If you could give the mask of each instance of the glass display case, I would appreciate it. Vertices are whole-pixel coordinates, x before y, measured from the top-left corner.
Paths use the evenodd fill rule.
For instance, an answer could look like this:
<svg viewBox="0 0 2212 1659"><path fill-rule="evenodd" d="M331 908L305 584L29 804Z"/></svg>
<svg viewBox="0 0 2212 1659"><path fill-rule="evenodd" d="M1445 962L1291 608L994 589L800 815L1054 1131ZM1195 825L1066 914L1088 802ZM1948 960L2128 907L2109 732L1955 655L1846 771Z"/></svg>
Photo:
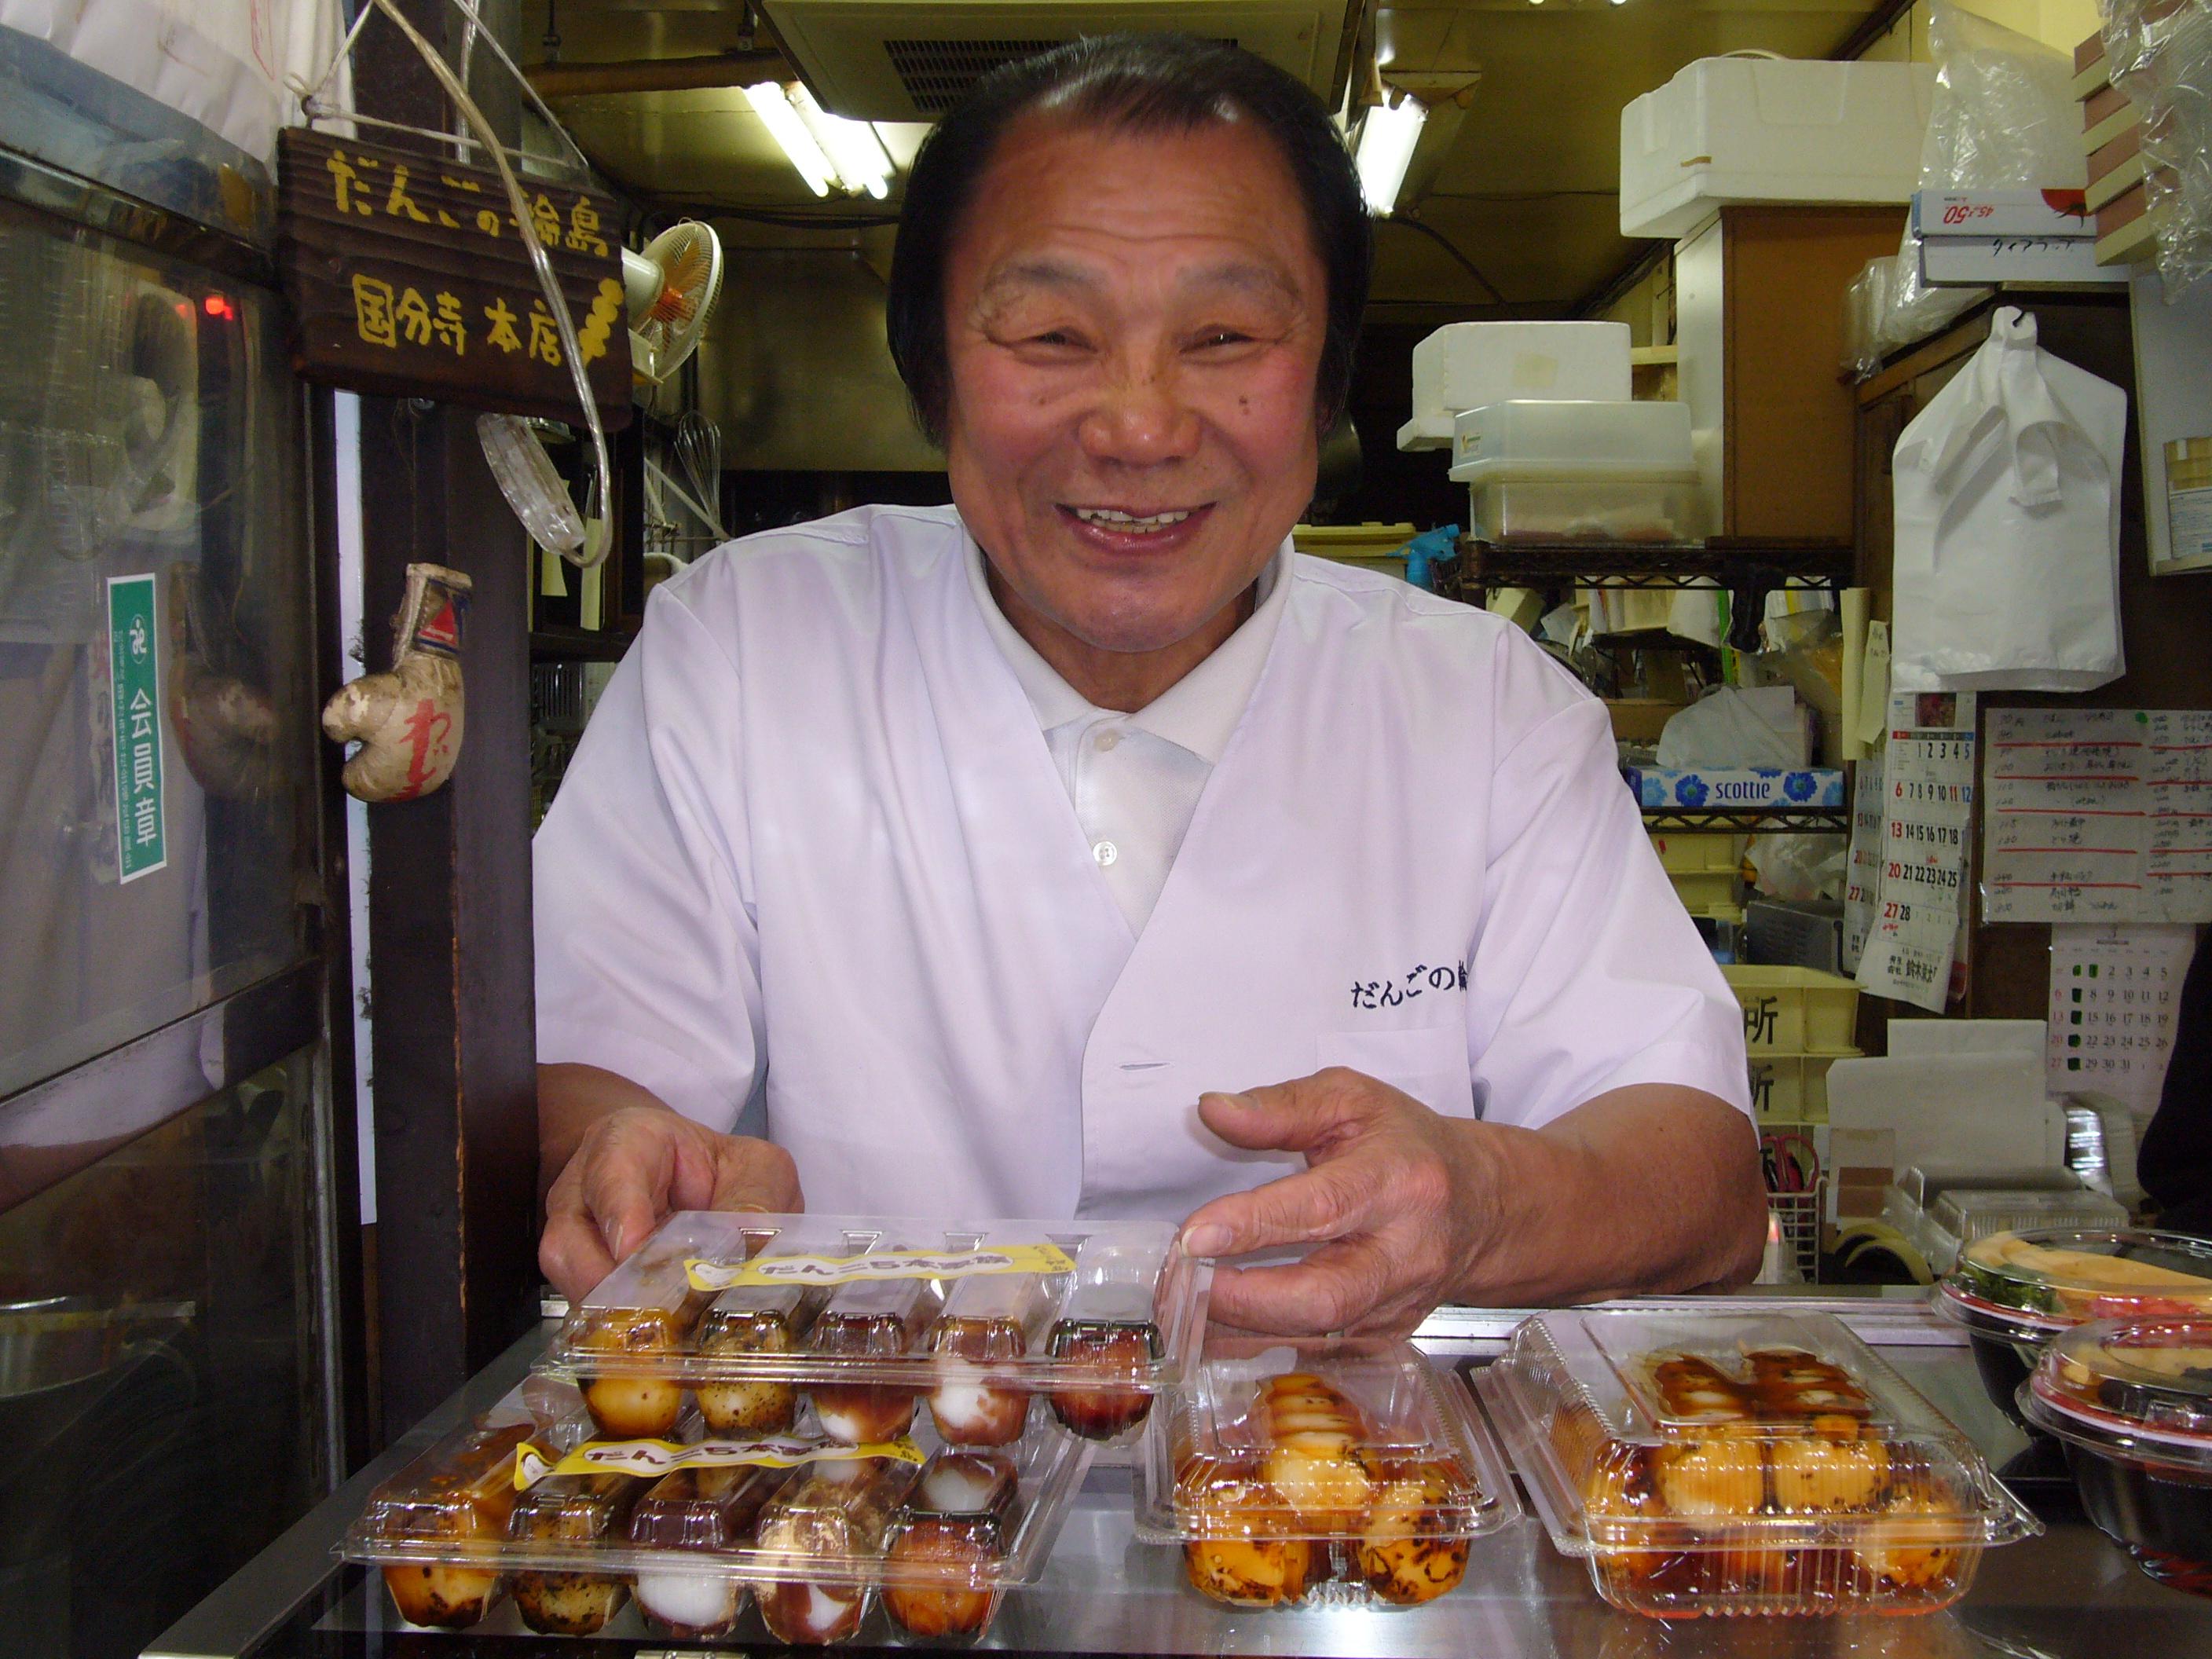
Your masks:
<svg viewBox="0 0 2212 1659"><path fill-rule="evenodd" d="M325 1052L314 609L301 450L301 406L266 252L249 240L266 173L192 121L0 27L0 1648L14 1659L126 1659L314 1503L337 1480L331 1204L333 1127Z"/></svg>

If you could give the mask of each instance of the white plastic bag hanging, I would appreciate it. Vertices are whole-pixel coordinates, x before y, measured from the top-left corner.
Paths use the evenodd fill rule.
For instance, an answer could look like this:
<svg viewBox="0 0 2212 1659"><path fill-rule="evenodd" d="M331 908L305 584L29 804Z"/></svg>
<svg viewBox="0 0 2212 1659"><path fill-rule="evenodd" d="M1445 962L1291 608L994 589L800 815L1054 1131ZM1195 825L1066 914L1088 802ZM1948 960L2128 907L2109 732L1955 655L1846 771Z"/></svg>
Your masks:
<svg viewBox="0 0 2212 1659"><path fill-rule="evenodd" d="M2035 321L2009 306L1996 312L1988 341L1905 429L1893 452L1895 555L1892 683L1898 690L2089 690L2124 672L2118 598L2119 492L2125 425L2125 395L2119 388L2037 347Z"/></svg>

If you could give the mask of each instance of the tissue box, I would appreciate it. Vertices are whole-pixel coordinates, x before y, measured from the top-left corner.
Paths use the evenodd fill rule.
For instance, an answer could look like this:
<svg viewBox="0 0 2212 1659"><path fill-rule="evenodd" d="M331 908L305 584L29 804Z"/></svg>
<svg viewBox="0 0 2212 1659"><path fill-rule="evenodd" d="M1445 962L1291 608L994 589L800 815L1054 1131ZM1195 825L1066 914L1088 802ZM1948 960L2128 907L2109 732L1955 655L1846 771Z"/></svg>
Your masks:
<svg viewBox="0 0 2212 1659"><path fill-rule="evenodd" d="M1641 768L1626 769L1624 775L1644 810L1803 809L1840 809L1844 804L1844 778L1840 769L1786 769L1768 768L1674 769Z"/></svg>

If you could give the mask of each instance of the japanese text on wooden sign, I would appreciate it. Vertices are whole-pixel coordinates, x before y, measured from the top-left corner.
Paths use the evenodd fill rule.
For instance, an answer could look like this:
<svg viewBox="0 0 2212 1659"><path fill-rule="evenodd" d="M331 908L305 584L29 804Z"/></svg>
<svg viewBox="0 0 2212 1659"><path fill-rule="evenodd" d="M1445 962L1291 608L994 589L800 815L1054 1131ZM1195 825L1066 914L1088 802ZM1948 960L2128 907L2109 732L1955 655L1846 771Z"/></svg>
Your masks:
<svg viewBox="0 0 2212 1659"><path fill-rule="evenodd" d="M554 318L541 292L502 185L495 173L422 155L290 129L280 139L280 265L295 320L295 368L309 380L383 395L419 396L555 419L581 416ZM620 266L620 209L605 196L525 180L532 227L547 251L571 317L592 398L611 425L627 421L630 407L630 364Z"/></svg>

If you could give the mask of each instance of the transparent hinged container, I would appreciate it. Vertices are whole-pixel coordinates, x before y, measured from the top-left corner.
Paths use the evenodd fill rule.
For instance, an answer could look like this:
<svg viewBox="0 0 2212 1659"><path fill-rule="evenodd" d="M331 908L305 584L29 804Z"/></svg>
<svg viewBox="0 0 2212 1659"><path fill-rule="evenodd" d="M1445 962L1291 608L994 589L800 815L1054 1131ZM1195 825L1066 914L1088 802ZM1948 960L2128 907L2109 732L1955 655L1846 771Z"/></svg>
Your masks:
<svg viewBox="0 0 2212 1659"><path fill-rule="evenodd" d="M824 1439L808 1409L791 1435L732 1441L708 1435L698 1412L688 1407L672 1438L624 1441L599 1438L576 1390L540 1377L514 1392L480 1422L446 1437L376 1491L340 1547L345 1559L381 1567L399 1613L410 1623L467 1629L510 1593L524 1622L544 1634L599 1633L631 1595L655 1633L686 1639L719 1639L735 1630L750 1601L776 1641L820 1644L853 1636L878 1595L899 1629L935 1638L981 1635L1008 1587L1036 1582L1096 1448L1037 1413L1018 1442L986 1450L943 1445L923 1419L915 1436L887 1444L850 1446Z"/></svg>
<svg viewBox="0 0 2212 1659"><path fill-rule="evenodd" d="M1464 1387L1403 1342L1351 1340L1292 1344L1213 1336L1202 1364L1149 1425L1139 1451L1135 1533L1144 1542L1181 1544L1191 1586L1212 1599L1249 1609L1300 1606L1402 1607L1423 1604L1452 1589L1464 1575L1471 1541L1510 1524L1521 1513L1501 1458Z"/></svg>
<svg viewBox="0 0 2212 1659"><path fill-rule="evenodd" d="M1556 1312L1526 1321L1478 1384L1556 1547L1587 1560L1597 1591L1613 1606L1658 1617L1927 1612L1950 1604L1969 1588L1984 1547L2034 1535L2041 1526L1998 1484L1970 1443L1832 1316Z"/></svg>
<svg viewBox="0 0 2212 1659"><path fill-rule="evenodd" d="M2212 1593L2212 1318L2093 1322L2067 1331L2049 1346L2018 1398L2027 1421L2060 1441L2087 1514L2099 1527L2126 1546L2152 1577L2200 1594Z"/></svg>
<svg viewBox="0 0 2212 1659"><path fill-rule="evenodd" d="M1514 400L1465 410L1455 418L1450 478L1470 486L1470 533L1480 540L1563 539L1672 543L1695 539L1696 473L1687 407L1678 403Z"/></svg>
<svg viewBox="0 0 2212 1659"><path fill-rule="evenodd" d="M1932 1293L1933 1310L1966 1331L1978 1373L1992 1402L2019 1420L2018 1392L2044 1349L2057 1334L2089 1321L2111 1318L2212 1317L2212 1242L2175 1232L2111 1227L2074 1228L2059 1226L1994 1234L1967 1244Z"/></svg>
<svg viewBox="0 0 2212 1659"><path fill-rule="evenodd" d="M718 1432L778 1433L810 1400L830 1432L859 1440L900 1432L924 1402L939 1435L970 1445L1009 1444L1030 1420L1032 1397L1044 1395L1060 1421L1090 1438L1114 1438L1142 1420L1153 1398L1179 1377L1202 1325L1212 1267L1184 1255L1172 1224L999 1221L965 1226L895 1218L683 1212L673 1216L569 1314L539 1370L579 1383L603 1432L663 1434L691 1396Z"/></svg>

